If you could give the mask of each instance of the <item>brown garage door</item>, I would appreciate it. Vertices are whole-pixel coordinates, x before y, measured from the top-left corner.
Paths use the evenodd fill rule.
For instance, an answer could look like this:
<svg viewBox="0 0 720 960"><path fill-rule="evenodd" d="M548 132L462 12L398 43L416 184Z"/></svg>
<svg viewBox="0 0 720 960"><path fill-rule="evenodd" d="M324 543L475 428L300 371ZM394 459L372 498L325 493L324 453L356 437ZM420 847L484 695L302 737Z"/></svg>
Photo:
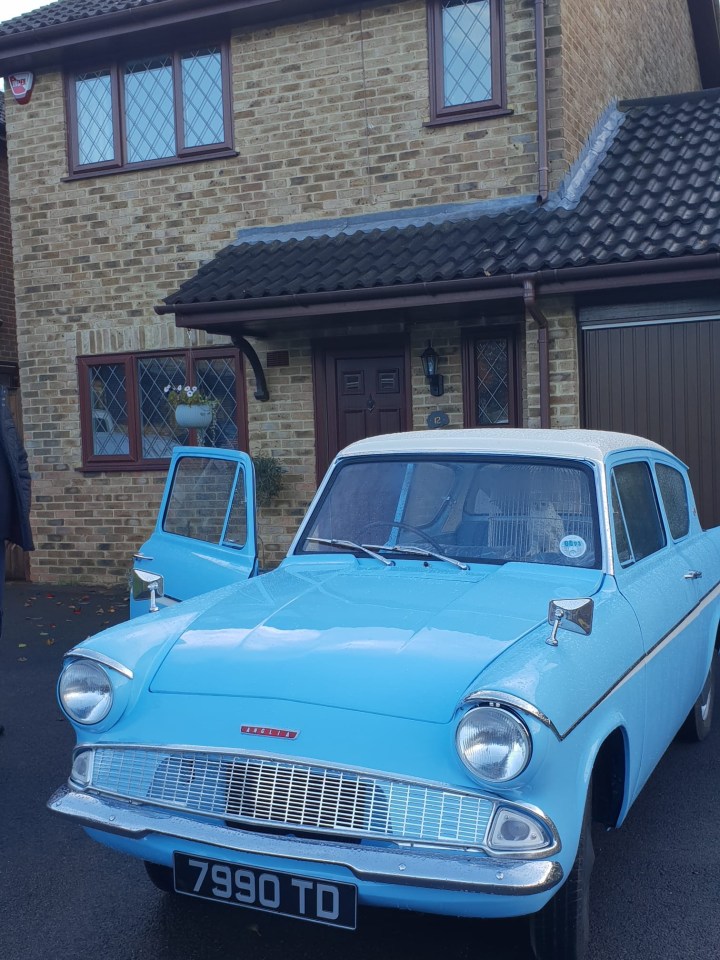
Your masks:
<svg viewBox="0 0 720 960"><path fill-rule="evenodd" d="M720 524L720 356L720 318L694 318L689 320L596 324L585 326L582 332L584 371L584 424L589 428L616 430L648 437L668 447L688 464L697 501L701 523L706 527Z"/></svg>
<svg viewBox="0 0 720 960"><path fill-rule="evenodd" d="M335 454L346 445L362 438L407 430L410 422L409 402L406 388L408 359L406 342L402 340L379 343L371 339L366 345L316 344L314 348L314 382L318 480L322 476Z"/></svg>

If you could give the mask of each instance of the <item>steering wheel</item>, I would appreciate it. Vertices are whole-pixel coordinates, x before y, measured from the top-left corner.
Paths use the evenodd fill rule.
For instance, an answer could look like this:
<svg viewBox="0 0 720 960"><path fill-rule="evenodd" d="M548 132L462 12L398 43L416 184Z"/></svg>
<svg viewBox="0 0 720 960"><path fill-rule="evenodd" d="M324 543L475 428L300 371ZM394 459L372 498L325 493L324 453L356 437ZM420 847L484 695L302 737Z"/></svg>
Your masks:
<svg viewBox="0 0 720 960"><path fill-rule="evenodd" d="M414 533L423 541L430 545L436 553L444 554L443 548L432 536L421 529L409 523L402 521L378 519L371 521L363 527L360 536L360 540L365 540L366 532L373 528L381 525L391 529L396 528L406 529Z"/></svg>

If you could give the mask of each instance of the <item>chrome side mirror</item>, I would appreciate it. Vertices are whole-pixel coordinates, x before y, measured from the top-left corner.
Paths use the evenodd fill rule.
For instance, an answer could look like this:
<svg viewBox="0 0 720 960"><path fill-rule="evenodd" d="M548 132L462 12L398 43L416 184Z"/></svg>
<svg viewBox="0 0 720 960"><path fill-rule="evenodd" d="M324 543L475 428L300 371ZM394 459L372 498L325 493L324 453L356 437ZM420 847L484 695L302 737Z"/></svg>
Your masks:
<svg viewBox="0 0 720 960"><path fill-rule="evenodd" d="M135 600L150 599L149 612L158 612L159 609L156 602L156 598L164 595L164 580L162 575L152 573L140 570L132 570L132 595Z"/></svg>
<svg viewBox="0 0 720 960"><path fill-rule="evenodd" d="M554 626L552 632L546 643L553 646L558 646L557 633L560 626L573 632L587 635L591 634L594 609L594 600L587 598L580 599L554 600L549 603L548 622Z"/></svg>

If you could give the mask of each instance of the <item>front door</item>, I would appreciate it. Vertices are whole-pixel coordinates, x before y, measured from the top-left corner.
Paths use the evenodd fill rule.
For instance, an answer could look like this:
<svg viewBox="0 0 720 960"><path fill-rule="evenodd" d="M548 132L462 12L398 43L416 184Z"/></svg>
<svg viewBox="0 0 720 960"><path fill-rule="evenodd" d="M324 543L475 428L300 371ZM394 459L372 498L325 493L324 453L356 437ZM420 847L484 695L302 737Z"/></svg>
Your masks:
<svg viewBox="0 0 720 960"><path fill-rule="evenodd" d="M322 477L336 453L350 443L367 437L408 430L410 422L409 401L407 389L407 350L404 341L394 341L352 347L315 345L315 402L317 429L317 456L318 480Z"/></svg>

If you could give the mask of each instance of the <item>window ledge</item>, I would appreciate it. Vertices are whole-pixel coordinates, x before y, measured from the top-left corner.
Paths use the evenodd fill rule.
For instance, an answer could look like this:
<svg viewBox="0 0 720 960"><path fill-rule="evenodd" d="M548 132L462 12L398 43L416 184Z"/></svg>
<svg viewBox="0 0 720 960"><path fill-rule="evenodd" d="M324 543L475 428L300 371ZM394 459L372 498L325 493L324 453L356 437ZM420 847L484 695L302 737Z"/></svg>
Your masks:
<svg viewBox="0 0 720 960"><path fill-rule="evenodd" d="M451 124L481 120L494 119L513 115L514 111L512 109L500 107L495 107L454 115L451 114L440 116L423 122L423 127L437 127Z"/></svg>
<svg viewBox="0 0 720 960"><path fill-rule="evenodd" d="M125 174L180 165L190 163L204 162L239 157L238 151L230 149L222 150L184 157L176 157L134 164L103 169L95 169L74 173L60 179L62 183L114 175Z"/></svg>

